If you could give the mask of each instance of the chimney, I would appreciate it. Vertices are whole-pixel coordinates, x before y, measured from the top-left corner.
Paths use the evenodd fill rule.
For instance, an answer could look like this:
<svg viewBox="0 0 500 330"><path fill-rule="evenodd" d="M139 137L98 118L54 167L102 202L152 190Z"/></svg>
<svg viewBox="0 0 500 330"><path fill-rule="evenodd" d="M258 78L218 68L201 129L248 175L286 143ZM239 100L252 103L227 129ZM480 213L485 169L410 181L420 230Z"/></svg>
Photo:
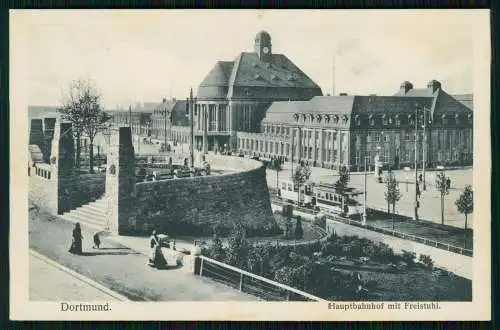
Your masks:
<svg viewBox="0 0 500 330"><path fill-rule="evenodd" d="M400 91L404 94L406 94L409 90L413 89L413 85L412 83L408 81L404 81L400 86Z"/></svg>
<svg viewBox="0 0 500 330"><path fill-rule="evenodd" d="M167 99L164 97L162 101L162 103L166 103Z"/></svg>
<svg viewBox="0 0 500 330"><path fill-rule="evenodd" d="M439 89L441 89L441 83L439 81L435 80L432 80L428 82L427 87L429 89L431 89L433 93L437 91Z"/></svg>

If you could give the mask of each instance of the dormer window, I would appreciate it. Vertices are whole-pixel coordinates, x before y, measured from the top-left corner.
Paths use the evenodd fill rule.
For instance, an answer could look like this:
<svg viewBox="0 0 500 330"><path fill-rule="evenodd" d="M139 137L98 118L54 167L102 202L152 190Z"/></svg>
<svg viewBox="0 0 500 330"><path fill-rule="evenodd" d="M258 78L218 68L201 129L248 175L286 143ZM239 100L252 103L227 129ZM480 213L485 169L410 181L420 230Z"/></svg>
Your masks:
<svg viewBox="0 0 500 330"><path fill-rule="evenodd" d="M375 122L374 117L373 119L373 115L370 114L368 118L369 118L369 122L370 126L374 126Z"/></svg>
<svg viewBox="0 0 500 330"><path fill-rule="evenodd" d="M314 115L312 114L310 114L309 117L311 123L314 122Z"/></svg>
<svg viewBox="0 0 500 330"><path fill-rule="evenodd" d="M288 75L287 80L290 81L295 81L296 80L294 76L290 75Z"/></svg>
<svg viewBox="0 0 500 330"><path fill-rule="evenodd" d="M299 120L299 115L298 114L294 114L294 120L297 121Z"/></svg>
<svg viewBox="0 0 500 330"><path fill-rule="evenodd" d="M460 118L459 114L455 114L455 122L458 126L460 123Z"/></svg>
<svg viewBox="0 0 500 330"><path fill-rule="evenodd" d="M467 117L469 123L473 122L472 121L472 115L470 112Z"/></svg>
<svg viewBox="0 0 500 330"><path fill-rule="evenodd" d="M307 118L307 115L305 114L303 114L302 117L303 122L306 122Z"/></svg>
<svg viewBox="0 0 500 330"><path fill-rule="evenodd" d="M355 117L356 125L359 126L360 126L361 122L359 115L356 115Z"/></svg>
<svg viewBox="0 0 500 330"><path fill-rule="evenodd" d="M392 116L388 116L388 124L391 125L393 124L393 121Z"/></svg>
<svg viewBox="0 0 500 330"><path fill-rule="evenodd" d="M384 115L386 114L382 115L382 121L383 125L388 125L388 119L386 115Z"/></svg>
<svg viewBox="0 0 500 330"><path fill-rule="evenodd" d="M260 80L262 78L261 75L257 74L255 75L254 76L255 81L256 80Z"/></svg>
<svg viewBox="0 0 500 330"><path fill-rule="evenodd" d="M414 117L412 115L408 115L408 123L411 125L415 124L414 123Z"/></svg>
<svg viewBox="0 0 500 330"><path fill-rule="evenodd" d="M401 121L399 115L396 114L395 117L396 126L400 126L401 125Z"/></svg>
<svg viewBox="0 0 500 330"><path fill-rule="evenodd" d="M339 117L336 115L335 114L333 119L335 124L337 124L339 120Z"/></svg>
<svg viewBox="0 0 500 330"><path fill-rule="evenodd" d="M348 121L348 117L349 116L345 115L343 117L343 123L347 123Z"/></svg>
<svg viewBox="0 0 500 330"><path fill-rule="evenodd" d="M276 75L272 75L271 78L274 82L275 81L279 80L279 79Z"/></svg>
<svg viewBox="0 0 500 330"><path fill-rule="evenodd" d="M325 118L326 123L329 123L331 119L330 116L331 115L326 115Z"/></svg>
<svg viewBox="0 0 500 330"><path fill-rule="evenodd" d="M316 121L319 123L320 123L322 119L321 115L318 114L316 117Z"/></svg>
<svg viewBox="0 0 500 330"><path fill-rule="evenodd" d="M447 123L448 123L446 114L443 114L441 117L442 123L443 125L447 125Z"/></svg>

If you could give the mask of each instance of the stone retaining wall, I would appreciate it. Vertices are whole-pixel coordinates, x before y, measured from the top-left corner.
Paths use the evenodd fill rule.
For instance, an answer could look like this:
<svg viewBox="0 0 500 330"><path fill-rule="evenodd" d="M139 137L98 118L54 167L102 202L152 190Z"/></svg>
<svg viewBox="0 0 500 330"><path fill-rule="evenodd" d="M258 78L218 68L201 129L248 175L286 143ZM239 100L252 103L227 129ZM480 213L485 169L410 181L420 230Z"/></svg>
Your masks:
<svg viewBox="0 0 500 330"><path fill-rule="evenodd" d="M209 235L216 224L226 228L231 227L237 222L241 222L249 228L271 228L275 223L271 208L265 173L265 168L260 162L236 157L220 156L211 156L206 159L215 168L239 172L214 176L198 177L140 183L136 184L134 205L125 206L128 212L133 212L136 216L135 226L138 231L145 232L155 229L169 233L177 234L202 230Z"/></svg>

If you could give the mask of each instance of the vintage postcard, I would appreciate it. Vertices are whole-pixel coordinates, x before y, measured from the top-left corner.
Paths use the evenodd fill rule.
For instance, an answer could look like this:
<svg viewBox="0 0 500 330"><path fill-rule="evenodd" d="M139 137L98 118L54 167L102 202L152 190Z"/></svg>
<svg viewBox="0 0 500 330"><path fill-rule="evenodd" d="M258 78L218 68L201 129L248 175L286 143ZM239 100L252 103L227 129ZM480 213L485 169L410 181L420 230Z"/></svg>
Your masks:
<svg viewBox="0 0 500 330"><path fill-rule="evenodd" d="M11 221L10 225L11 319L25 320L489 320L491 315L490 290L490 39L489 10L390 11L186 10L125 11L109 10L15 10L10 12Z"/></svg>

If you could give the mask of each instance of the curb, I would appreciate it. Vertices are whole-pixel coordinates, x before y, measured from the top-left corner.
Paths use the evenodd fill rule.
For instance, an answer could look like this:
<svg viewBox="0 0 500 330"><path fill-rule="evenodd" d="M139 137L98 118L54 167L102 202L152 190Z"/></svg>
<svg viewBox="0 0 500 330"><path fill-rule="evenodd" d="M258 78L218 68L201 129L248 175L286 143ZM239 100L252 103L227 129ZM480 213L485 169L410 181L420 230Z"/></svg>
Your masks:
<svg viewBox="0 0 500 330"><path fill-rule="evenodd" d="M126 297L100 284L87 277L84 276L68 268L45 256L31 249L28 251L31 255L64 272L92 287L120 301L128 301L130 300Z"/></svg>

